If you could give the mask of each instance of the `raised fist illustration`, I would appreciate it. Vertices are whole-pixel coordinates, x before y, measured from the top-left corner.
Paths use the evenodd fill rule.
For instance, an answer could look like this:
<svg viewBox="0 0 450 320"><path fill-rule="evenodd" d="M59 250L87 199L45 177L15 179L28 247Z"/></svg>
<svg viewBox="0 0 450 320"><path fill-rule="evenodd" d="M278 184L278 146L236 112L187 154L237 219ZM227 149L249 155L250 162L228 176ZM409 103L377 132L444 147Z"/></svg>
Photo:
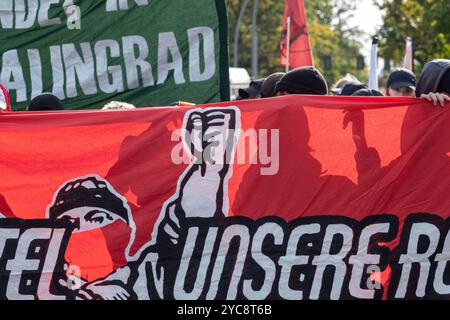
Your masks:
<svg viewBox="0 0 450 320"><path fill-rule="evenodd" d="M201 109L194 110L186 115L184 126L185 130L184 143L189 150L193 157L193 162L186 170L180 179L179 187L171 202L166 207L158 233L164 232L175 245L178 241L180 225L185 218L220 218L228 215L228 179L231 172L231 168L240 128L239 110L232 107L227 108Z"/></svg>
<svg viewBox="0 0 450 320"><path fill-rule="evenodd" d="M187 112L183 124L184 131L183 140L184 147L191 153L193 160L178 179L176 193L166 201L154 226L150 242L124 267L118 269L105 278L84 285L77 292L77 296L82 299L114 299L149 298L149 292L157 293L160 298L164 298L164 293L157 289L163 281L167 289L174 280L177 270L173 270L174 264L169 262L179 258L184 245L184 233L187 220L204 219L222 219L228 215L228 181L232 173L232 163L240 129L240 116L239 109L234 107L220 108L197 109ZM99 205L90 208L106 214L117 214L113 208ZM87 210L81 211L78 206L77 211L85 214L69 215L73 218L78 217L81 221L91 211ZM58 212L72 213L72 206L66 205L69 210L60 208L51 210L51 214ZM159 280L148 277L155 271ZM57 196L55 201L56 205L61 197ZM67 192L76 187L72 186Z"/></svg>
<svg viewBox="0 0 450 320"><path fill-rule="evenodd" d="M221 169L224 164L229 164L231 160L231 153L233 146L233 136L235 132L235 116L233 108L229 110L225 109L217 110L206 111L195 111L190 114L187 119L185 141L188 146L196 164L202 164L204 169L208 166L209 169Z"/></svg>

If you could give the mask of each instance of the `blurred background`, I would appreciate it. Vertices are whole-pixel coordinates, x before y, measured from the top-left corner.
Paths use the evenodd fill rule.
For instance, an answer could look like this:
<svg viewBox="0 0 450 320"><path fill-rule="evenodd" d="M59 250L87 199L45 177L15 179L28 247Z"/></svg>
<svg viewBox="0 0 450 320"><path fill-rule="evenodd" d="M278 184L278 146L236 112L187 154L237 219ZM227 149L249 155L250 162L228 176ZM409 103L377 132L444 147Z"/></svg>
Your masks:
<svg viewBox="0 0 450 320"><path fill-rule="evenodd" d="M450 0L305 0L309 34L312 47L315 65L324 75L330 86L347 73L355 75L359 80L367 83L369 60L372 36L378 35L378 68L380 87L384 84L389 72L396 67L402 66L405 49L405 39L411 36L413 43L414 71L418 76L424 64L435 58L450 58ZM253 79L266 76L276 71L284 71L284 67L280 65L280 43L285 2L278 0L227 0L229 21L230 67L244 67ZM255 32L257 36L257 74L252 64L252 50Z"/></svg>

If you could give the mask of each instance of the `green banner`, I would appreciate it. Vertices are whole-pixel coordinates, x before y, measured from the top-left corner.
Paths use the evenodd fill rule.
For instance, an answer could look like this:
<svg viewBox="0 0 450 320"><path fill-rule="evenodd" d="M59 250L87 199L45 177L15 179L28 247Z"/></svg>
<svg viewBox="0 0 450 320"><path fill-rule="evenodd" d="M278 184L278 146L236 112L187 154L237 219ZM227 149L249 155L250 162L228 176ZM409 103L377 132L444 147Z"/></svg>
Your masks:
<svg viewBox="0 0 450 320"><path fill-rule="evenodd" d="M0 80L10 91L13 110L24 110L32 98L44 92L52 93L60 98L68 109L100 108L106 103L113 100L131 103L137 106L151 106L166 105L174 101L181 100L196 103L206 103L229 100L227 30L227 18L224 0L114 0L92 1L68 0L0 0Z"/></svg>

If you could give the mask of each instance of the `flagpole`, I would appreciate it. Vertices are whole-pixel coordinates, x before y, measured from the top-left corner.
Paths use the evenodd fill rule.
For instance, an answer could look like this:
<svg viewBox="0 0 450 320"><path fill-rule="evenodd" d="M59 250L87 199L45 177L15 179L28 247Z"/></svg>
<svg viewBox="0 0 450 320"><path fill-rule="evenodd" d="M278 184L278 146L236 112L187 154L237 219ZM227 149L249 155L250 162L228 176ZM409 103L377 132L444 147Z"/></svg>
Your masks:
<svg viewBox="0 0 450 320"><path fill-rule="evenodd" d="M403 64L403 68L410 69L408 70L413 71L413 55L412 38L408 37L406 38L405 49L405 54Z"/></svg>
<svg viewBox="0 0 450 320"><path fill-rule="evenodd" d="M233 58L234 63L234 67L238 67L238 63L239 45L239 35L241 22L244 14L249 2L249 0L245 0L245 1L241 7L237 21L234 34L234 47L233 49L234 53Z"/></svg>
<svg viewBox="0 0 450 320"><path fill-rule="evenodd" d="M411 67L410 71L414 73L414 41L411 37L410 39L411 53Z"/></svg>
<svg viewBox="0 0 450 320"><path fill-rule="evenodd" d="M258 61L259 57L258 50L258 42L257 21L257 17L259 0L255 0L253 8L252 21L252 78L257 80L258 76Z"/></svg>
<svg viewBox="0 0 450 320"><path fill-rule="evenodd" d="M377 72L378 74L377 65L377 45L378 39L375 35L372 39L372 44L370 60L369 78L368 87L370 89L378 90L378 77Z"/></svg>
<svg viewBox="0 0 450 320"><path fill-rule="evenodd" d="M286 74L289 70L290 64L290 39L291 27L290 29L291 23L291 18L289 15L286 20L287 20L287 31L286 50Z"/></svg>

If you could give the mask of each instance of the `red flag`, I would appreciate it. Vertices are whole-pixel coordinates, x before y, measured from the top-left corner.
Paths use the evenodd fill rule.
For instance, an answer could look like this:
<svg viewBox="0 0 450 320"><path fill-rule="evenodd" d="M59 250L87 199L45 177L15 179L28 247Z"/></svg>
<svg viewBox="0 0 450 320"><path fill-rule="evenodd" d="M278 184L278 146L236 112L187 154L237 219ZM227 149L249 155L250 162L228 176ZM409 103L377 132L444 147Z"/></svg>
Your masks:
<svg viewBox="0 0 450 320"><path fill-rule="evenodd" d="M305 66L313 66L314 63L308 31L306 14L303 0L286 0L285 5L284 19L282 36L280 46L281 60L281 64L285 66L288 62L289 67L293 68ZM289 56L289 61L287 61L287 47L288 25L287 20L290 16L290 33Z"/></svg>

